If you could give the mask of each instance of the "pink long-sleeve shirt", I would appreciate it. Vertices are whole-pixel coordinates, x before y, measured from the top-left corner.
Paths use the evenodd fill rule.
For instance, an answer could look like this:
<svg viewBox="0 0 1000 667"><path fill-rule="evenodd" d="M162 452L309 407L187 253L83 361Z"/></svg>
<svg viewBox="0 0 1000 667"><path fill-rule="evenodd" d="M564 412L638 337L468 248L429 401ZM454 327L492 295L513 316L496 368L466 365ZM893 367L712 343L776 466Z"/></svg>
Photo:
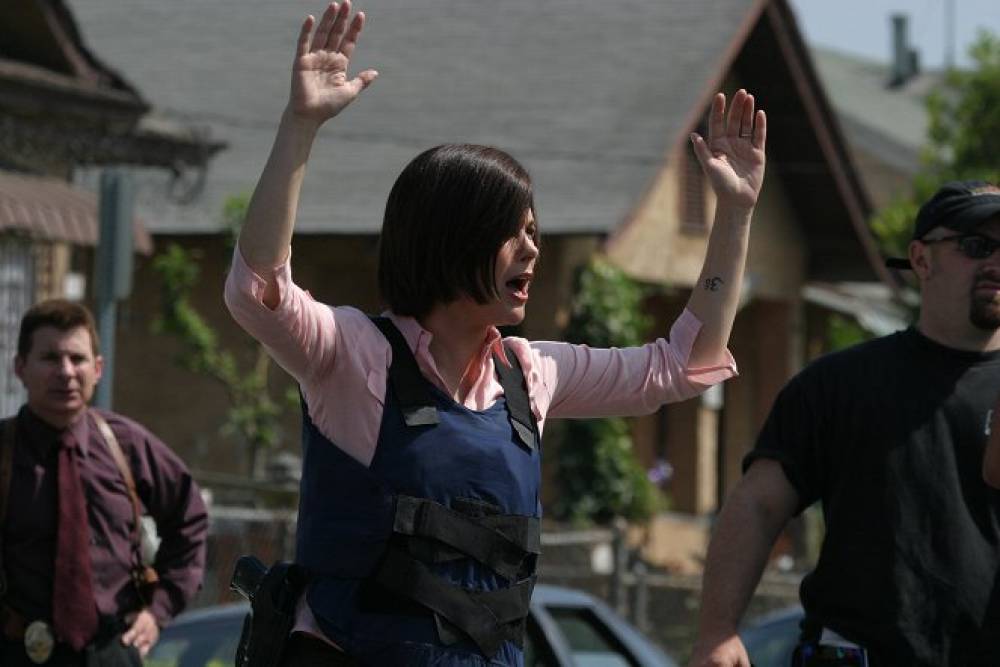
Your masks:
<svg viewBox="0 0 1000 667"><path fill-rule="evenodd" d="M364 465L369 465L374 456L381 422L392 347L365 314L353 307L334 307L318 302L292 281L289 259L272 270L280 300L273 310L262 304L266 280L250 269L237 248L225 288L225 301L232 315L299 384L315 427L328 439ZM736 374L736 365L728 350L718 365L695 369L688 368L688 357L702 323L686 309L671 328L670 342L661 338L642 347L602 349L559 342L530 341L515 336L506 339L523 367L530 401L541 434L548 417L594 417L650 413L665 403L684 400ZM480 350L478 376L462 403L471 410L485 410L504 392L494 372L493 352L507 360L498 330L491 329ZM433 336L414 319L387 313L413 351L422 374L449 394L428 347ZM298 608L295 629L326 639L302 596Z"/></svg>
<svg viewBox="0 0 1000 667"><path fill-rule="evenodd" d="M322 434L358 461L368 466L374 455L381 422L391 346L363 312L351 307L334 307L318 302L292 281L289 259L273 270L280 300L273 311L262 303L266 280L251 270L237 248L225 290L225 301L236 322L265 346L272 357L299 383L312 421ZM669 342L663 338L639 347L603 349L552 341L530 341L515 336L505 339L522 364L531 405L541 433L549 417L594 417L648 414L663 404L687 399L736 374L736 365L728 350L716 366L693 369L688 367L688 357L702 323L686 309L671 327ZM504 392L494 372L493 353L506 360L499 331L491 329L480 350L478 376L463 402L468 409L485 410ZM432 335L413 318L387 313L412 348L422 374L448 394L429 349Z"/></svg>

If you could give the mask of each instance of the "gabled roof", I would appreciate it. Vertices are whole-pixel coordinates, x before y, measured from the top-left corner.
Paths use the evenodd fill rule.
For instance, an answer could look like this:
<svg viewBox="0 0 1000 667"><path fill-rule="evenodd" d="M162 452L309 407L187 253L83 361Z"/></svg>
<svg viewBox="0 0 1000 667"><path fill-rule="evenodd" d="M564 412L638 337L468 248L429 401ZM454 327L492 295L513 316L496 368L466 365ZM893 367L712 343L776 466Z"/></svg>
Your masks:
<svg viewBox="0 0 1000 667"><path fill-rule="evenodd" d="M299 211L298 231L373 235L380 227L384 204L394 178L420 150L440 143L462 141L496 144L523 161L535 179L539 219L544 233L607 233L623 221L651 181L676 137L684 131L729 54L727 50L764 0L629 0L622 2L415 0L369 0L357 3L370 21L354 59L357 66L378 68L381 76L359 101L326 127L314 149ZM232 148L215 158L198 205L156 212L154 232L216 230L224 197L254 187L286 99L293 45L302 17L322 10L323 2L260 0L131 0L124 12L119 0L80 0L72 4L84 38L141 86L154 104L194 123L207 125Z"/></svg>
<svg viewBox="0 0 1000 667"><path fill-rule="evenodd" d="M885 148L905 152L903 156L894 156L887 150L886 160L894 160L899 167L914 173L917 166L916 162L920 149L927 143L928 117L926 99L932 90L943 82L944 74L939 70L923 71L899 86L889 87L891 66L887 63L830 49L818 48L812 50L813 61L833 106L844 123L846 132L852 140L854 136L884 143Z"/></svg>
<svg viewBox="0 0 1000 667"><path fill-rule="evenodd" d="M704 123L713 95L731 80L753 92L758 106L766 110L768 118L768 179L779 179L807 245L808 254L806 272L808 280L880 280L893 285L867 223L872 207L867 190L855 167L853 157L812 61L787 1L775 0L760 3L757 11L746 13L742 30L734 31L723 51L727 56L702 78L699 97L689 100L689 118L673 139L678 150L687 150L687 134ZM615 245L629 238L631 224L655 224L647 221L629 220L610 241L612 251L630 252Z"/></svg>
<svg viewBox="0 0 1000 667"><path fill-rule="evenodd" d="M782 179L809 245L807 274L810 280L880 280L888 285L896 284L884 266L880 252L868 225L872 204L836 114L814 66L792 10L784 0L770 1L731 66L769 111L769 148L769 161Z"/></svg>
<svg viewBox="0 0 1000 667"><path fill-rule="evenodd" d="M814 277L831 277L847 256L853 277L868 279L883 270L865 220L871 208L786 0L623 0L619 2L418 0L367 0L358 4L369 20L353 62L357 68L378 68L381 77L343 114L326 125L314 150L299 209L298 232L337 234L376 234L390 186L405 164L421 150L440 143L464 141L499 145L524 162L535 179L539 221L545 234L607 234L626 222L675 148L702 119L710 97L732 73L753 87L768 110L777 110L772 154L816 253L811 259ZM74 5L83 34L113 63L141 82L156 105L209 128L233 147L214 162L198 205L157 211L155 232L182 233L218 230L224 197L253 188L267 155L278 118L286 101L293 45L302 17L322 10L322 2L262 0L132 0L124 14L117 0L81 0Z"/></svg>
<svg viewBox="0 0 1000 667"><path fill-rule="evenodd" d="M928 144L929 116L926 99L933 89L943 84L945 73L940 70L920 71L900 85L888 86L892 67L886 63L827 49L814 49L813 56L818 71L856 158L856 164L876 205L883 206L900 197L910 194L913 179L921 167L921 150Z"/></svg>

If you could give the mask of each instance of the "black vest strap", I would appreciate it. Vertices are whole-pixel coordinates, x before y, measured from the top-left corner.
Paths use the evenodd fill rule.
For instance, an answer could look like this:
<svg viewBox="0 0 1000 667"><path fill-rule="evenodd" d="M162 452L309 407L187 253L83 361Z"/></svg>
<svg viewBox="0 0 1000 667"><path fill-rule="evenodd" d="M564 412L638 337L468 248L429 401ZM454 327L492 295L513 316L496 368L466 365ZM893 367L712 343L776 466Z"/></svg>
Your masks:
<svg viewBox="0 0 1000 667"><path fill-rule="evenodd" d="M500 382L503 387L507 403L507 407L511 425L521 441L529 450L534 449L538 444L537 432L524 377L522 368L516 355L510 347L505 345L506 357L511 362L509 367L494 354L494 365Z"/></svg>
<svg viewBox="0 0 1000 667"><path fill-rule="evenodd" d="M523 619L528 615L531 596L535 581L533 576L508 588L492 591L470 591L450 583L434 574L422 563L397 550L389 550L375 575L375 582L395 593L411 599L428 608L467 635L485 656L495 655L504 639L523 643Z"/></svg>
<svg viewBox="0 0 1000 667"><path fill-rule="evenodd" d="M437 409L413 354L401 333L389 319L384 317L371 317L372 321L386 337L392 348L392 361L389 368L389 384L399 404L407 426L431 425L439 423Z"/></svg>
<svg viewBox="0 0 1000 667"><path fill-rule="evenodd" d="M531 555L540 553L539 520L533 517L506 515L489 517L490 521L468 517L432 500L397 495L394 530L398 534L434 539L482 563L508 579L515 580L519 578L525 559Z"/></svg>
<svg viewBox="0 0 1000 667"><path fill-rule="evenodd" d="M389 383L404 416L405 423L409 426L430 425L439 423L436 406L414 356L403 336L387 317L371 317L372 322L379 328L391 346L393 355L389 370ZM530 450L538 446L538 437L522 368L516 355L509 346L505 346L509 367L494 355L494 366L505 395L510 422L521 443Z"/></svg>

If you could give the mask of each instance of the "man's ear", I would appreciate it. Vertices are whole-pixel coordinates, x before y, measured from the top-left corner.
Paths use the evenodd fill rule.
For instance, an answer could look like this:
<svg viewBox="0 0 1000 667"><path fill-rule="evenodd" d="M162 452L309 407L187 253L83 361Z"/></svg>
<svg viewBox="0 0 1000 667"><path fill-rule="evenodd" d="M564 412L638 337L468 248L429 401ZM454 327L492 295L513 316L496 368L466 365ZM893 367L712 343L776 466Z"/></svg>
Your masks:
<svg viewBox="0 0 1000 667"><path fill-rule="evenodd" d="M15 375L23 382L23 378L24 360L20 355L15 355L13 362L13 367Z"/></svg>
<svg viewBox="0 0 1000 667"><path fill-rule="evenodd" d="M95 372L95 381L99 381L101 379L103 371L103 358L101 355L97 355L94 360Z"/></svg>
<svg viewBox="0 0 1000 667"><path fill-rule="evenodd" d="M922 283L933 274L933 264L930 246L919 241L914 240L909 243L908 250L908 256L913 270Z"/></svg>

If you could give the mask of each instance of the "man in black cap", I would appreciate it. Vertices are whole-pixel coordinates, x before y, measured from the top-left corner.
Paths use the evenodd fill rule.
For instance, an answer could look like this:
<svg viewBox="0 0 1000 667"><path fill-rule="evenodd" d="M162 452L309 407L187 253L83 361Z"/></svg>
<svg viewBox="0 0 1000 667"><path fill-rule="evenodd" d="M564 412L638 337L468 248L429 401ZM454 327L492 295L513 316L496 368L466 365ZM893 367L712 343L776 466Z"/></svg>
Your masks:
<svg viewBox="0 0 1000 667"><path fill-rule="evenodd" d="M800 592L805 615L794 665L1000 666L1000 492L984 483L989 458L983 460L993 409L1000 391L1000 251L1000 187L980 181L945 184L919 211L907 259L889 260L889 266L913 270L921 286L921 308L917 326L825 356L809 365L783 388L744 466L745 473L720 514L708 552L698 637L690 665L747 666L750 659L735 632L767 561L773 542L790 518L819 500L827 529L818 562L802 583Z"/></svg>

